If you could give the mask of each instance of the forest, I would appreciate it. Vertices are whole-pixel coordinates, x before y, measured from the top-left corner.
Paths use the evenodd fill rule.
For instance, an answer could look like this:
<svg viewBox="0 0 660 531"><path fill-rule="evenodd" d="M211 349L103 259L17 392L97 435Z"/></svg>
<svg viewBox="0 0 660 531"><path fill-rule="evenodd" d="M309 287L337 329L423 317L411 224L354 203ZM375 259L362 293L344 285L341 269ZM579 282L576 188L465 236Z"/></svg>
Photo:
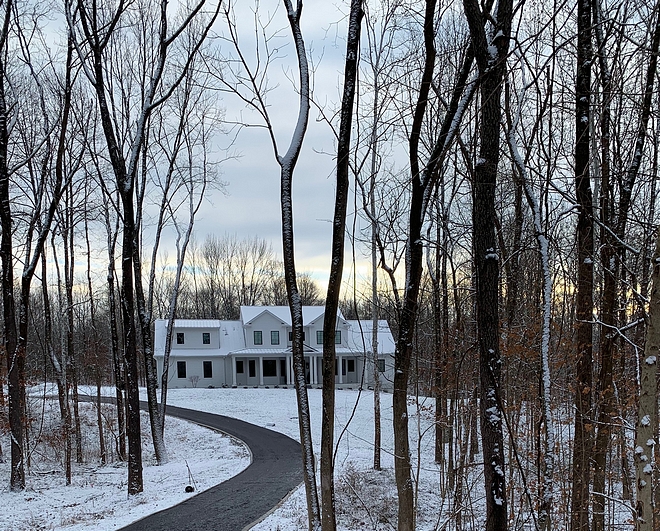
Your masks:
<svg viewBox="0 0 660 531"><path fill-rule="evenodd" d="M660 313L660 247L657 202L660 114L657 62L660 43L660 2L589 0L541 2L534 0L354 0L336 3L336 19L327 22L342 58L335 101L318 100L314 79L323 62L307 44L305 19L316 7L298 0L244 3L227 0L66 0L59 2L0 0L0 254L2 273L2 362L0 366L0 461L9 460L8 490L20 494L30 483L29 449L38 443L39 411L28 406L36 385L53 383L62 448L61 477L71 483L73 461L83 461L78 386L97 388L99 459L105 464L109 424L115 458L126 463L128 496L143 491L141 437L149 431L157 464L169 461L164 440L167 382L156 380L153 320L168 319L169 345L175 318L236 319L241 305L290 305L295 381L309 530L340 528L335 483L335 328L338 308L347 318L388 319L396 341L392 405L397 530L416 530L417 496L408 412L411 396L433 398L435 462L439 469L438 503L455 508L442 529L469 529L463 511L480 513L481 529L660 530L660 447L658 440ZM279 174L282 240L274 244L257 235L235 235L222 230L199 241L195 236L195 219L209 195L223 191L222 164L236 155L218 147L257 127L271 151L265 154ZM296 264L293 187L306 176L296 170L310 119L323 124L334 138L332 241L321 242L330 257L327 293ZM302 305L325 304L320 456L313 449L304 371ZM380 397L377 371L374 393L374 469L380 469ZM102 388L112 387L116 405L110 422L100 417ZM484 493L477 499L463 496L476 467ZM139 389L147 389L149 426L140 426ZM356 261L369 263L369 279L355 275ZM228 101L247 112L233 117L225 107ZM274 100L274 89L289 93L285 103Z"/></svg>

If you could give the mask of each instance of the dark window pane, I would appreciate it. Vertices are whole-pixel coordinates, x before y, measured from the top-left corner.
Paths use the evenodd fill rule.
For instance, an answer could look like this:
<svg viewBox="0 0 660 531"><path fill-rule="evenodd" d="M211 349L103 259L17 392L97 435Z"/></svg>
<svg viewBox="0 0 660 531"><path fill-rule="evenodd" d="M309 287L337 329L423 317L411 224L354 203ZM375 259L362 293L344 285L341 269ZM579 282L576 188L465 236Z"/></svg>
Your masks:
<svg viewBox="0 0 660 531"><path fill-rule="evenodd" d="M252 378L256 377L256 360L249 360L249 371L248 375L251 379Z"/></svg>
<svg viewBox="0 0 660 531"><path fill-rule="evenodd" d="M184 344L185 338L184 333L182 332L177 332L176 335L176 343L179 344Z"/></svg>
<svg viewBox="0 0 660 531"><path fill-rule="evenodd" d="M323 331L321 330L317 331L316 332L316 341L319 345L323 344Z"/></svg>
<svg viewBox="0 0 660 531"><path fill-rule="evenodd" d="M347 368L348 372L355 372L355 360L350 359L348 360L347 361Z"/></svg>
<svg viewBox="0 0 660 531"><path fill-rule="evenodd" d="M202 334L203 344L206 345L210 345L210 333L206 332L205 332L203 333Z"/></svg>
<svg viewBox="0 0 660 531"><path fill-rule="evenodd" d="M186 362L184 361L177 361L177 377L183 379L187 378L186 377Z"/></svg>
<svg viewBox="0 0 660 531"><path fill-rule="evenodd" d="M262 337L262 331L254 331L254 345L262 345L263 342Z"/></svg>
<svg viewBox="0 0 660 531"><path fill-rule="evenodd" d="M203 374L204 378L212 378L212 362L210 361L203 361Z"/></svg>
<svg viewBox="0 0 660 531"><path fill-rule="evenodd" d="M263 365L264 377L273 377L277 376L277 365L276 360L264 360Z"/></svg>
<svg viewBox="0 0 660 531"><path fill-rule="evenodd" d="M378 369L381 373L385 372L385 360L383 359L378 359Z"/></svg>
<svg viewBox="0 0 660 531"><path fill-rule="evenodd" d="M279 335L279 331L271 331L271 345L279 345L280 343Z"/></svg>
<svg viewBox="0 0 660 531"><path fill-rule="evenodd" d="M244 372L244 364L243 360L237 360L236 363L236 370L237 374L243 374Z"/></svg>
<svg viewBox="0 0 660 531"><path fill-rule="evenodd" d="M341 344L341 331L339 330L338 329L335 333L335 344Z"/></svg>

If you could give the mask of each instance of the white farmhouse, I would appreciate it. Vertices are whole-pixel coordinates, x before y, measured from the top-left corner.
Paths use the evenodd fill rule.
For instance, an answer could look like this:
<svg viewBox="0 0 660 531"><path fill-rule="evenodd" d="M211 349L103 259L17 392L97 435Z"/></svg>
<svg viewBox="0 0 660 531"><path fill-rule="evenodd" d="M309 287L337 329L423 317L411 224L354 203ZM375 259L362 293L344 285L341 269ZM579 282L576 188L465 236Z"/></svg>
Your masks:
<svg viewBox="0 0 660 531"><path fill-rule="evenodd" d="M175 319L168 374L168 388L192 387L265 386L287 386L293 384L293 371L291 342L292 334L291 320L288 306L242 306L240 321ZM372 324L370 320L348 320L338 311L335 339L336 351L335 379L337 387L368 386L373 384ZM324 306L305 306L303 310L306 382L311 386L320 386L322 382L321 364L322 356ZM387 322L381 319L378 323L378 364L383 389L392 389L395 344ZM159 383L162 375L166 332L166 320L157 320L155 324L155 357L157 361Z"/></svg>

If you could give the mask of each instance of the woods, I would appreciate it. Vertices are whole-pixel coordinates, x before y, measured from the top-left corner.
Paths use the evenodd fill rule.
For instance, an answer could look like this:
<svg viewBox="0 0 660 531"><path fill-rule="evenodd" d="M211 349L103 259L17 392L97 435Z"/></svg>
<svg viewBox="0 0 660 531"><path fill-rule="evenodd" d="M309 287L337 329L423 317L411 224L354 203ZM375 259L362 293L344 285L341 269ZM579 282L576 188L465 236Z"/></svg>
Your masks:
<svg viewBox="0 0 660 531"><path fill-rule="evenodd" d="M245 5L224 0L183 3L67 0L50 13L32 1L0 0L0 207L3 343L0 376L0 461L9 457L8 487L14 494L29 489L32 451L40 442L40 412L29 403L37 395L58 405L62 481L69 485L85 455L77 388L93 385L100 462L127 461L127 494L143 492L144 430L139 413L140 389L146 391L153 454L158 466L169 461L165 441L169 353L176 319L237 320L241 306L288 305L309 530L347 528L337 485L348 471L336 458L341 433L335 417L337 316L373 322L363 341L374 371L373 402L373 470L349 470L358 479L381 473L381 424L388 422L393 432L392 503L396 529L515 529L600 531L617 527L646 531L660 527L658 322L658 163L660 132L657 59L660 46L660 3L595 0L555 3L412 0L353 1L324 9L336 15L321 28L311 5L287 0ZM272 242L260 234L232 234L218 224L209 235L197 231L204 204L232 202L232 181L260 182L261 177L277 181L280 238ZM322 197L332 212L330 240L313 242L329 273L327 292L303 263L304 183L312 180L305 156L330 159L334 197ZM323 336L323 413L318 420L310 414L302 307L325 304ZM377 320L387 319L396 340L391 411L382 409ZM246 163L232 146L245 135L255 143L269 175L223 173L227 162ZM435 469L435 528L420 501L422 469ZM153 322L159 317L168 321L163 378L157 379ZM116 398L111 420L101 414L105 387ZM333 148L321 147L309 128L322 128ZM331 28L334 42L320 51L318 36ZM423 462L423 441L432 440L434 461ZM266 215L257 204L245 206L254 220ZM312 447L315 431L321 432L320 453ZM431 430L420 428L427 412L433 419Z"/></svg>

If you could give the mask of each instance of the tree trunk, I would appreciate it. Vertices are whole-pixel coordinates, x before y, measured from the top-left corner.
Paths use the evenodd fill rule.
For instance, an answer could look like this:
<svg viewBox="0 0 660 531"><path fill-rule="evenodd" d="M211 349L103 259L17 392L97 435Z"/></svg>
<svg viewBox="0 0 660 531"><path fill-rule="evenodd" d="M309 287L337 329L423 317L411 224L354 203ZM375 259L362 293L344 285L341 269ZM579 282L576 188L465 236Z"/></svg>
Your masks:
<svg viewBox="0 0 660 531"><path fill-rule="evenodd" d="M314 454L311 433L311 421L306 386L303 336L304 332L303 325L302 302L297 284L295 264L292 197L292 181L293 173L301 148L309 117L309 72L304 41L300 26L300 19L302 7L302 0L298 0L295 11L291 0L284 0L290 27L295 43L299 71L300 91L300 101L298 117L292 140L286 154L278 158L281 170L281 206L283 253L287 299L290 307L292 327L292 351L294 370L294 385L297 397L304 483L306 491L309 531L316 531L321 528L321 520L315 471Z"/></svg>
<svg viewBox="0 0 660 531"><path fill-rule="evenodd" d="M110 333L113 369L115 388L116 407L118 427L118 437L117 452L120 459L125 462L127 458L126 449L126 429L124 392L125 388L123 356L121 354L119 344L119 332L117 308L115 289L115 248L118 226L113 231L110 222L109 211L106 204L104 214L107 236L108 265L107 270L108 307L110 320Z"/></svg>
<svg viewBox="0 0 660 531"><path fill-rule="evenodd" d="M653 531L653 473L654 447L657 443L656 437L658 424L657 411L657 376L658 358L660 354L660 233L656 245L656 250L653 261L652 287L650 297L645 348L639 363L640 371L640 395L635 447L635 461L637 476L637 503L635 511L636 531Z"/></svg>
<svg viewBox="0 0 660 531"><path fill-rule="evenodd" d="M593 341L592 337L593 301L593 259L594 247L592 197L589 168L590 158L590 112L592 51L591 38L591 6L589 0L578 0L576 103L575 181L577 201L579 208L576 237L577 245L576 341L577 353L577 365L575 399L575 414L570 531L589 531L589 509L591 477L590 470L590 460L592 453L592 399Z"/></svg>
<svg viewBox="0 0 660 531"><path fill-rule="evenodd" d="M486 499L486 531L507 530L508 524L503 437L503 415L500 378L501 366L499 343L499 259L497 251L495 200L496 182L500 148L501 89L509 46L509 37L511 32L512 4L511 0L500 0L495 17L494 40L489 43L484 27L484 16L476 0L463 0L464 8L470 31L472 45L481 79L481 114L479 158L475 166L473 188L472 222L473 226L472 242L476 284L476 318L480 374L480 417Z"/></svg>
<svg viewBox="0 0 660 531"><path fill-rule="evenodd" d="M0 253L2 264L2 289L4 326L3 341L7 359L7 379L8 389L11 461L10 489L15 492L25 489L25 475L23 455L24 429L23 388L25 383L24 370L24 360L17 350L17 336L14 291L12 227L8 165L7 161L9 137L8 127L9 111L7 106L5 86L6 72L5 62L9 27L12 14L12 0L7 0L3 17L3 24L0 36L0 48L2 55L0 62L0 226L1 230Z"/></svg>
<svg viewBox="0 0 660 531"><path fill-rule="evenodd" d="M337 153L337 179L332 244L331 263L325 307L323 330L323 399L321 437L321 510L323 531L335 531L336 525L334 498L334 423L335 401L335 367L336 359L335 334L344 260L344 247L346 224L346 214L349 191L349 161L357 69L359 53L361 22L363 15L362 0L352 0L349 18L343 94L342 98Z"/></svg>

